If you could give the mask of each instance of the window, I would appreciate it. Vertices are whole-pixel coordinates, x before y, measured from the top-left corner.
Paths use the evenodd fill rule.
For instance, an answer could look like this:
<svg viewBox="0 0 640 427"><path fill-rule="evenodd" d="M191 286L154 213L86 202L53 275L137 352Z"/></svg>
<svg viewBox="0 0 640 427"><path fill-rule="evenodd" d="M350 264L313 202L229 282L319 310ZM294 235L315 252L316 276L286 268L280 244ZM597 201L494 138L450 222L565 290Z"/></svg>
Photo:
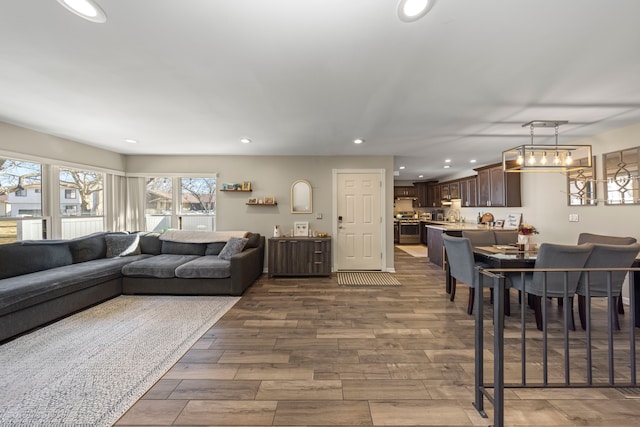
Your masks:
<svg viewBox="0 0 640 427"><path fill-rule="evenodd" d="M0 157L0 244L24 240L38 240L43 238L42 199L40 192L42 184L42 165L38 163Z"/></svg>
<svg viewBox="0 0 640 427"><path fill-rule="evenodd" d="M181 177L177 178L161 177L150 177L146 182L145 208L146 226L146 231L163 231L169 228L176 228L190 230L200 230L211 231L215 229L216 177ZM174 192L173 188L179 188L179 192Z"/></svg>
<svg viewBox="0 0 640 427"><path fill-rule="evenodd" d="M87 170L64 168L60 168L60 213L62 217L62 238L67 239L85 235L104 230L104 196L103 192L104 180L104 173ZM77 199L76 203L69 203L66 199ZM66 196L73 193L72 197Z"/></svg>
<svg viewBox="0 0 640 427"><path fill-rule="evenodd" d="M154 177L152 178L147 178L146 184L145 207L146 231L154 231L161 232L171 227L171 219L173 203L173 190L172 192L173 183L171 178L163 177Z"/></svg>

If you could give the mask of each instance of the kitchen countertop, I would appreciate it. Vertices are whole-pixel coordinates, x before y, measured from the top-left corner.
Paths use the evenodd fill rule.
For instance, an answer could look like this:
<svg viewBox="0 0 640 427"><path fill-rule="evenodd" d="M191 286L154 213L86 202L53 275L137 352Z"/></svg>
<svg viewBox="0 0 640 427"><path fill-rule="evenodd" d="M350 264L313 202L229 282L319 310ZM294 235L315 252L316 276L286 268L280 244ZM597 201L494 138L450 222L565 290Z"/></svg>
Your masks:
<svg viewBox="0 0 640 427"><path fill-rule="evenodd" d="M481 230L504 229L501 227L496 227L488 226L484 224L471 223L463 222L465 223L443 221L425 220L420 221L425 223L427 227L444 231L454 231L477 230Z"/></svg>

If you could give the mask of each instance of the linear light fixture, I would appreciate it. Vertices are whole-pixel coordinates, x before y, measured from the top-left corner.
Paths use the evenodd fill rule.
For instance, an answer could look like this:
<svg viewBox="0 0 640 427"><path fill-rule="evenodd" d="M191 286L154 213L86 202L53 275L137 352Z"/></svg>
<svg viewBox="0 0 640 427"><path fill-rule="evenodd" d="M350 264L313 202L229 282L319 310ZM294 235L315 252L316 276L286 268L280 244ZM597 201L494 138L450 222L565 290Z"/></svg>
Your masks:
<svg viewBox="0 0 640 427"><path fill-rule="evenodd" d="M592 167L592 145L558 145L558 132L559 126L568 123L568 121L546 121L538 120L526 123L521 126L530 128L531 141L530 145L522 145L502 152L503 170L507 172L568 172ZM555 145L534 145L534 131L535 127L555 127Z"/></svg>
<svg viewBox="0 0 640 427"><path fill-rule="evenodd" d="M102 8L93 0L57 0L60 4L73 13L89 21L96 23L102 23L106 22L107 18L106 14Z"/></svg>

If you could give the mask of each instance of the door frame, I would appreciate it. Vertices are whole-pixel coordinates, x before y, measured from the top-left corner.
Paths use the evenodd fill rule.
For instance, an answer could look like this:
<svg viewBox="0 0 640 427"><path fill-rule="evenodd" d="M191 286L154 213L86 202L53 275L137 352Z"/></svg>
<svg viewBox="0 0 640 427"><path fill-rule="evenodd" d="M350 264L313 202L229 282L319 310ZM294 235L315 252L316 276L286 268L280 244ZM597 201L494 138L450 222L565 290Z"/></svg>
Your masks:
<svg viewBox="0 0 640 427"><path fill-rule="evenodd" d="M387 262L387 255L386 244L387 240L386 229L386 211L385 207L386 195L386 169L332 169L332 191L333 195L332 210L333 223L332 228L332 235L336 237L332 241L333 246L332 250L333 258L332 262L334 271L338 271L339 267L338 262L339 258L338 249L338 214L337 210L338 204L338 174L378 174L381 180L380 193L380 212L381 216L380 227L381 271L388 271Z"/></svg>

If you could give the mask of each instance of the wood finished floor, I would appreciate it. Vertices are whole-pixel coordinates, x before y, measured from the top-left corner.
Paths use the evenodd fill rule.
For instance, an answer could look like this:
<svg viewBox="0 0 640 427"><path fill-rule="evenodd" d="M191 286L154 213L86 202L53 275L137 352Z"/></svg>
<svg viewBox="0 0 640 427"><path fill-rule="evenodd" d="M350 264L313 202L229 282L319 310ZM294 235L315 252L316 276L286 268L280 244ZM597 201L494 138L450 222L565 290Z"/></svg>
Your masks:
<svg viewBox="0 0 640 427"><path fill-rule="evenodd" d="M459 286L456 302L450 302L444 290L444 273L426 260L395 250L396 276L403 286L370 288L338 287L336 278L262 278L247 291L239 303L205 334L163 378L118 421L119 426L211 425L276 426L428 425L449 426L486 426L492 423L492 406L485 402L490 419L481 418L473 407L474 343L474 320L466 312L467 286ZM521 426L637 426L640 422L640 400L627 398L614 389L527 390L511 389L506 392L505 424ZM507 318L505 331L508 359L505 365L507 379L518 376L520 369L519 310L514 292L512 296L513 317ZM603 351L594 354L595 376L606 371L606 344L595 329L596 342ZM527 352L531 375L539 374L538 352L534 344ZM535 323L527 308L528 334L535 338ZM616 375L625 378L625 360L622 356L616 366ZM560 362L550 365L551 379L561 376ZM491 378L492 351L486 351L487 367L486 375ZM577 344L583 341L581 332L572 333ZM601 314L596 306L593 313L596 321ZM583 365L583 357L577 356L576 365ZM556 317L558 310L554 304L549 306ZM623 331L628 320L621 316ZM559 335L551 327L551 338Z"/></svg>

